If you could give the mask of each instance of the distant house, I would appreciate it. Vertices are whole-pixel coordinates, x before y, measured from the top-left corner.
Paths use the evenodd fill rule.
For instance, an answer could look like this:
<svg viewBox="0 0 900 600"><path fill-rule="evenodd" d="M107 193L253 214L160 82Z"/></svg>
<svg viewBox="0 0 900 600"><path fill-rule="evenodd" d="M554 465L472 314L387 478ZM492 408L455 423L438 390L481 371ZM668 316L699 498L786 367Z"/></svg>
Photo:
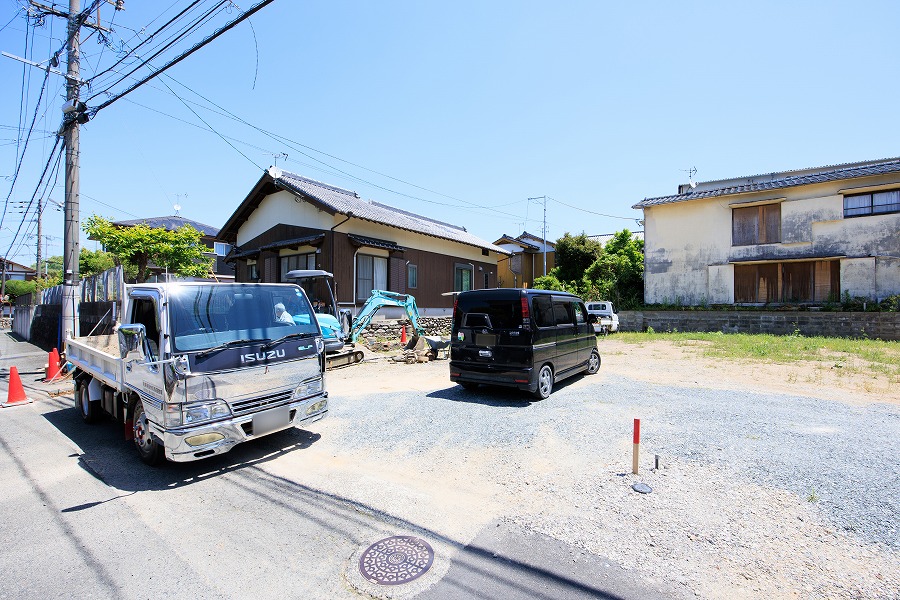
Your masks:
<svg viewBox="0 0 900 600"><path fill-rule="evenodd" d="M645 214L645 303L681 302L694 305L703 303L742 304L789 303L820 303L838 299L842 294L879 300L900 292L900 158L894 158L682 185L675 195L644 199L633 206Z"/></svg>
<svg viewBox="0 0 900 600"><path fill-rule="evenodd" d="M545 275L555 266L555 244L540 237L524 231L521 235L513 237L505 234L493 243L509 252L508 256L501 258L498 262L498 287L533 287L535 278ZM546 255L546 271L544 261Z"/></svg>
<svg viewBox="0 0 900 600"><path fill-rule="evenodd" d="M225 262L224 258L231 250L231 245L220 240L218 228L176 215L145 218L113 222L113 226L128 227L144 224L152 228L163 228L169 231L174 231L185 225L189 225L201 233L201 241L208 250L204 255L214 259L213 266L213 273L217 279L232 281L234 277L234 266ZM161 270L157 267L152 267L153 274L159 274Z"/></svg>
<svg viewBox="0 0 900 600"><path fill-rule="evenodd" d="M504 249L478 238L460 227L362 198L354 192L272 167L262 176L219 232L220 239L234 245L234 251L226 258L236 266L236 281L284 282L289 271L297 269L322 269L334 273L339 304L346 307L361 307L374 289L413 294L423 314L447 314L452 310L453 297L444 293L497 286L497 261L508 254Z"/></svg>
<svg viewBox="0 0 900 600"><path fill-rule="evenodd" d="M36 270L13 261L0 258L0 270L7 281L10 280L34 280L37 274Z"/></svg>

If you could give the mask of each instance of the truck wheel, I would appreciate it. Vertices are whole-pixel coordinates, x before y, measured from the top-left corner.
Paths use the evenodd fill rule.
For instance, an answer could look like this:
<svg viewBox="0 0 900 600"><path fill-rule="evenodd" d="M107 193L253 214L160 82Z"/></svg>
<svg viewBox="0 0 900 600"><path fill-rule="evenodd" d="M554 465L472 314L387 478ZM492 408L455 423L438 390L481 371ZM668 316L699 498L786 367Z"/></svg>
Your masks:
<svg viewBox="0 0 900 600"><path fill-rule="evenodd" d="M163 446L152 436L150 429L148 420L141 401L137 400L133 415L134 443L142 461L151 466L157 466L163 462L164 456Z"/></svg>
<svg viewBox="0 0 900 600"><path fill-rule="evenodd" d="M540 368L538 379L538 386L534 394L535 397L539 399L545 399L549 397L552 391L553 385L553 373L552 369L549 365L545 365Z"/></svg>
<svg viewBox="0 0 900 600"><path fill-rule="evenodd" d="M593 349L589 358L588 365L587 374L594 374L598 372L601 364L601 359L599 354L597 350Z"/></svg>
<svg viewBox="0 0 900 600"><path fill-rule="evenodd" d="M98 419L100 415L100 404L99 400L95 401L90 401L88 386L90 379L82 379L75 390L76 406L82 418L85 423L95 423Z"/></svg>

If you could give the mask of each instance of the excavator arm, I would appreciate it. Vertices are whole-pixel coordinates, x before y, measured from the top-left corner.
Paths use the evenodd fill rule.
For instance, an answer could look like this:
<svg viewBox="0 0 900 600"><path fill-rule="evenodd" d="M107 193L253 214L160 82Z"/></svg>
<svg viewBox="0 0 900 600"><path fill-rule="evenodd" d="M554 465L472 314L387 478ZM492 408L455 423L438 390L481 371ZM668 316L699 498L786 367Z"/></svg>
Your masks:
<svg viewBox="0 0 900 600"><path fill-rule="evenodd" d="M348 338L351 343L355 343L361 333L370 322L378 310L384 307L400 307L404 308L415 332L415 336L422 336L426 333L419 323L419 314L414 296L406 294L380 290L374 290L352 323L349 331Z"/></svg>

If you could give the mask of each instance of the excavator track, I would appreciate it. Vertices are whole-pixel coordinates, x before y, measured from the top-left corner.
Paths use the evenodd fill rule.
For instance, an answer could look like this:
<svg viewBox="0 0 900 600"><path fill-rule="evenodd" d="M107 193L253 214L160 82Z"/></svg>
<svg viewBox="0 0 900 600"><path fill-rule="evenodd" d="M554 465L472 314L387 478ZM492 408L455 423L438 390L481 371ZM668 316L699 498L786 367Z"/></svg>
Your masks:
<svg viewBox="0 0 900 600"><path fill-rule="evenodd" d="M326 355L326 369L331 369L361 363L364 358L364 353L360 350L349 350Z"/></svg>

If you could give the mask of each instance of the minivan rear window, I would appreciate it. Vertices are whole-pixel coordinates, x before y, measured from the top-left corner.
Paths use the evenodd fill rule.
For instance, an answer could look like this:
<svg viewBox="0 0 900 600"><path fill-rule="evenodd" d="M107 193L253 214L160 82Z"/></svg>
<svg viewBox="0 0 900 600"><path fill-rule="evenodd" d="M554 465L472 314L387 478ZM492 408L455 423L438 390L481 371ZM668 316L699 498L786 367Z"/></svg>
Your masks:
<svg viewBox="0 0 900 600"><path fill-rule="evenodd" d="M519 296L515 295L512 299L503 297L486 298L477 294L472 297L461 295L458 300L454 326L457 328L461 327L503 329L511 329L520 327L522 323L521 304L518 300Z"/></svg>

